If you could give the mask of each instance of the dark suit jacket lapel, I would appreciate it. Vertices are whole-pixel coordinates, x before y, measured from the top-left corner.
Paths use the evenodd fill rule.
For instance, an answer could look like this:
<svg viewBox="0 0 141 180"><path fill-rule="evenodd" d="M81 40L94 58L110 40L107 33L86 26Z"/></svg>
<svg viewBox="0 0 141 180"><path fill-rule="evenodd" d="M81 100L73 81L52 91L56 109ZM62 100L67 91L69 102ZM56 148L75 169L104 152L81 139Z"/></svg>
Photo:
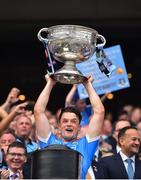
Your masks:
<svg viewBox="0 0 141 180"><path fill-rule="evenodd" d="M136 156L135 163L135 168L134 179L141 179L141 162Z"/></svg>
<svg viewBox="0 0 141 180"><path fill-rule="evenodd" d="M126 170L122 159L119 153L116 155L115 156L117 163L117 171L119 168L119 173L122 172L120 173L124 176L123 179L126 178L124 179L128 179L128 175Z"/></svg>

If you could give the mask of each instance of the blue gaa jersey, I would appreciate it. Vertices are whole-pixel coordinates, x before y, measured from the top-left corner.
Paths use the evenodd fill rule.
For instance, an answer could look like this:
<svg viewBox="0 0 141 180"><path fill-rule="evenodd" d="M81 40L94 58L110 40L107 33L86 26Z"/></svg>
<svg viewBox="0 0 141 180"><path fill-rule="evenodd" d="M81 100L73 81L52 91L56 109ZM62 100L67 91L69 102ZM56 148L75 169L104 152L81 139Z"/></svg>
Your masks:
<svg viewBox="0 0 141 180"><path fill-rule="evenodd" d="M90 140L88 141L89 138L85 137L82 138L71 142L65 142L58 138L54 135L52 133L48 136L50 137L46 140L41 138L39 138L39 145L41 149L42 149L48 146L48 145L57 144L65 145L70 148L77 151L81 154L83 155L82 166L82 171L81 178L84 179L85 179L86 175L88 170L91 165L94 155L98 147L99 143L99 138L98 138L95 140Z"/></svg>
<svg viewBox="0 0 141 180"><path fill-rule="evenodd" d="M82 118L80 123L81 127L84 127L88 125L89 123L89 118L92 113L92 107L89 105L87 105L84 111L81 112Z"/></svg>

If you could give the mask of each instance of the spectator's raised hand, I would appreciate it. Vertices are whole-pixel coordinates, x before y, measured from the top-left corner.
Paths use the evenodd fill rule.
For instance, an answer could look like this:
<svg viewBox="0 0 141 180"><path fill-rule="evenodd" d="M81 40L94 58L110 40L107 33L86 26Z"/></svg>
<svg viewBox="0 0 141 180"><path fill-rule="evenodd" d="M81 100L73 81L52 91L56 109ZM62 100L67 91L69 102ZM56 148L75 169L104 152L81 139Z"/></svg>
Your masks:
<svg viewBox="0 0 141 180"><path fill-rule="evenodd" d="M19 104L12 110L16 112L15 113L19 114L24 113L25 113L25 108L28 104L28 102L24 102L24 103Z"/></svg>
<svg viewBox="0 0 141 180"><path fill-rule="evenodd" d="M11 105L15 103L19 100L18 97L18 96L20 92L21 91L17 88L15 87L13 87L9 93L6 100L2 105L1 107L8 112L9 112Z"/></svg>
<svg viewBox="0 0 141 180"><path fill-rule="evenodd" d="M5 118L8 114L1 106L0 108L0 119L1 119Z"/></svg>
<svg viewBox="0 0 141 180"><path fill-rule="evenodd" d="M18 171L19 175L19 180L23 179L23 174L21 170Z"/></svg>
<svg viewBox="0 0 141 180"><path fill-rule="evenodd" d="M8 128L9 125L17 115L24 113L25 113L25 108L28 103L27 102L23 102L25 103L22 103L16 106L15 107L8 115L7 117L3 118L0 122L0 132L1 132L7 128Z"/></svg>
<svg viewBox="0 0 141 180"><path fill-rule="evenodd" d="M0 174L1 179L8 179L10 174L9 170L7 170L3 169L2 171L1 169L1 176Z"/></svg>
<svg viewBox="0 0 141 180"><path fill-rule="evenodd" d="M5 100L11 105L19 100L18 97L18 96L20 92L21 91L17 88L16 87L12 88L8 95L7 99Z"/></svg>

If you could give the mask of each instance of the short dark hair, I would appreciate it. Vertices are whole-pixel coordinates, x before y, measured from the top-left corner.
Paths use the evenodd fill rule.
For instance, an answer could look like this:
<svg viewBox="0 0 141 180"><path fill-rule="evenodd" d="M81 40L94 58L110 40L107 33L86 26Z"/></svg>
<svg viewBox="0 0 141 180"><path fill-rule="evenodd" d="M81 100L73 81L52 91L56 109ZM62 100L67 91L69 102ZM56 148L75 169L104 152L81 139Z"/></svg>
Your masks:
<svg viewBox="0 0 141 180"><path fill-rule="evenodd" d="M130 125L128 126L131 127L131 125L130 121L129 121L126 119L120 119L116 121L115 122L113 126L113 131L115 131L116 127L116 125L120 122L124 121L125 122L129 122Z"/></svg>
<svg viewBox="0 0 141 180"><path fill-rule="evenodd" d="M35 104L35 102L31 100L30 100L26 102L28 102L28 103L26 107L25 106L25 110L32 111L33 112Z"/></svg>
<svg viewBox="0 0 141 180"><path fill-rule="evenodd" d="M124 115L128 115L128 112L126 110L122 110L119 114L118 116Z"/></svg>
<svg viewBox="0 0 141 180"><path fill-rule="evenodd" d="M7 153L8 153L10 148L15 148L13 147L20 148L24 149L25 153L25 155L27 155L27 151L25 145L22 143L18 141L16 141L12 143L8 146Z"/></svg>
<svg viewBox="0 0 141 180"><path fill-rule="evenodd" d="M135 127L128 126L123 128L119 131L118 137L118 141L122 136L123 138L127 130L132 129L137 130L137 128Z"/></svg>
<svg viewBox="0 0 141 180"><path fill-rule="evenodd" d="M80 123L82 117L79 111L75 108L71 106L67 107L66 107L62 109L60 114L59 117L59 123L61 118L63 114L63 113L68 112L76 114L77 118L78 116L79 122Z"/></svg>

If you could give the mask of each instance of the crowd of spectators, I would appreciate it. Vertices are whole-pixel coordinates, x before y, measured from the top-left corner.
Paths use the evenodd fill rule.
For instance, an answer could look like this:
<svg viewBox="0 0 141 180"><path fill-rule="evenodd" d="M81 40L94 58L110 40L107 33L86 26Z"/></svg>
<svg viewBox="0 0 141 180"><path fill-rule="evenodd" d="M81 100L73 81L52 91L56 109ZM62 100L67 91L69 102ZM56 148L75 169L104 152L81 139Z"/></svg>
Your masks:
<svg viewBox="0 0 141 180"><path fill-rule="evenodd" d="M20 90L14 86L9 93L5 101L0 107L0 170L2 179L7 179L13 176L16 172L16 178L22 179L23 178L31 179L30 165L31 167L31 154L39 148L39 141L38 137L36 133L36 128L34 114L34 106L36 102L33 101L19 102L18 96L20 95ZM115 172L119 170L117 169L111 170L108 163L115 163L113 159L107 159L114 156L122 151L124 152L124 149L137 148L137 151L130 155L136 155L139 160L141 160L141 150L140 146L141 132L141 107L136 107L130 104L124 106L120 112L118 112L118 116L116 120L113 121L112 111L104 116L104 121L100 137L99 148L93 156L93 161L88 171L86 178L98 178L102 179L107 178L117 178L121 179L128 178L128 176L116 176ZM77 93L77 85L73 85L65 100L65 107L71 106L76 108L80 112L82 116L81 123L81 127L77 137L77 139L83 138L86 134L88 130L88 125L92 115L92 111L91 105L87 105L86 100L80 100ZM60 136L60 131L58 127L58 120L61 109L59 109L54 115L50 110L46 109L45 114L50 124L52 133L55 135ZM126 131L129 133L128 137L132 137L132 133L137 131L140 139L136 139L137 143L133 144L132 147L126 147L127 143L123 142ZM102 102L106 101L106 94L100 98ZM136 166L134 165L134 171L137 171ZM141 178L139 172L137 178ZM113 172L114 176L111 176ZM127 129L124 127L128 127ZM140 161L139 164L141 165ZM126 168L126 162L125 165Z"/></svg>

